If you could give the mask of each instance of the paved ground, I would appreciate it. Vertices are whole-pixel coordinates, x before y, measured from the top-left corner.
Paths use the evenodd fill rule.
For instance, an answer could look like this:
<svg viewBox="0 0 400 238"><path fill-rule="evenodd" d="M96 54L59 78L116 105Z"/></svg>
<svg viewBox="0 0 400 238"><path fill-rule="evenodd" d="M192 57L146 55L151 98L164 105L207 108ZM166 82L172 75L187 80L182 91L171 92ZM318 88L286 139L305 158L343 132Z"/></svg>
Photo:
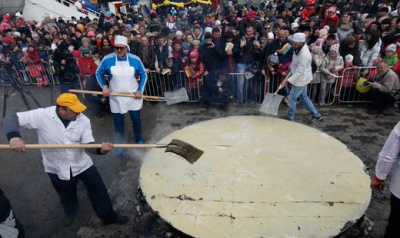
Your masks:
<svg viewBox="0 0 400 238"><path fill-rule="evenodd" d="M102 175L114 203L115 209L130 217L130 222L122 226L115 225L105 226L97 219L89 203L84 186L79 185L80 210L75 223L71 227L65 228L61 224L62 210L56 194L43 170L39 151L32 150L23 154L18 154L4 150L0 150L0 186L11 201L15 213L24 225L28 237L187 237L178 231L172 228L154 213L144 200L140 190L138 181L141 159L146 150L126 151L124 156L118 157L112 152L104 156L92 156L95 164ZM372 115L366 114L365 105L346 105L326 106L319 109L325 119L314 126L319 129L340 140L364 162L368 172L372 175L377 156L391 130L397 122L400 114L394 109L388 109L386 113L376 118ZM253 115L266 116L259 113L257 105L230 105L227 111L220 111L215 108L207 110L196 104L184 104L167 106L162 102L154 104L146 102L142 111L143 132L146 143L155 143L171 132L200 121L234 115ZM361 221L339 237L381 237L384 231L389 210L389 193L386 189L383 194L373 194L372 200L369 207ZM110 115L106 115L101 119L95 119L90 110L84 113L92 119L92 125L96 141L113 141L113 127ZM7 113L27 110L18 94L12 94L7 105ZM30 88L37 99L44 107L51 104L49 89L41 88ZM296 117L298 123L308 124L310 117L304 108L300 105ZM36 134L31 131L23 130L22 135L27 143L37 143ZM283 118L287 110L286 105L282 105L278 116ZM7 143L4 133L0 138L1 145ZM132 138L131 126L127 124L128 137ZM31 106L35 108L34 103L29 99ZM4 88L0 88L2 94Z"/></svg>

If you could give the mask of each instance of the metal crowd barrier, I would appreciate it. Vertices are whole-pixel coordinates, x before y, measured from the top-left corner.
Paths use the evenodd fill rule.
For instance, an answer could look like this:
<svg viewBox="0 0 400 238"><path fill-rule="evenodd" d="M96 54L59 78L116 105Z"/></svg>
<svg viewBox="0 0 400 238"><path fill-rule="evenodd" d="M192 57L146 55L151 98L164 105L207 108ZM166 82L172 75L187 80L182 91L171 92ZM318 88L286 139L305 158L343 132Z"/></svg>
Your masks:
<svg viewBox="0 0 400 238"><path fill-rule="evenodd" d="M363 103L370 102L368 98L363 94L359 93L355 88L356 81L362 76L368 79L376 76L376 67L361 67L357 68L347 68L341 71L336 78L334 83L327 89L324 103L330 105L338 103ZM243 97L243 103L261 104L266 93L274 93L283 79L282 75L270 75L264 80L254 78L250 78L244 73L230 73L230 80L233 80L235 87L234 94L236 100L241 93ZM159 73L154 70L148 73L148 80L145 90L145 95L164 97L164 92L170 91L185 87L189 97L189 102L197 102L201 99L200 91L202 80L191 84L191 88L189 88L188 80L183 70L174 75ZM7 64L3 62L0 66L0 86L12 86L9 80L14 80L22 85L31 86L37 85L39 80L47 77L50 87L54 88L56 96L59 94L57 77L53 75L51 65L47 64L43 64L43 69L40 75L31 72L34 66L22 62L16 67L11 64ZM316 77L323 77L322 72L316 72L313 76L314 78L308 86L308 95L315 104L319 103L320 84ZM279 94L286 96L289 92L289 86L279 91ZM161 101L164 99L145 99L148 101ZM244 79L243 83L238 82ZM237 100L232 103L239 102Z"/></svg>
<svg viewBox="0 0 400 238"><path fill-rule="evenodd" d="M200 99L200 88L202 84L202 80L196 82L189 88L188 80L186 76L184 71L180 71L175 75L168 73L158 72L152 69L148 74L147 82L144 93L145 95L161 97L164 97L164 92L172 91L180 88L185 87L187 91L189 98L189 102L198 102ZM145 99L148 101L159 101L163 99Z"/></svg>

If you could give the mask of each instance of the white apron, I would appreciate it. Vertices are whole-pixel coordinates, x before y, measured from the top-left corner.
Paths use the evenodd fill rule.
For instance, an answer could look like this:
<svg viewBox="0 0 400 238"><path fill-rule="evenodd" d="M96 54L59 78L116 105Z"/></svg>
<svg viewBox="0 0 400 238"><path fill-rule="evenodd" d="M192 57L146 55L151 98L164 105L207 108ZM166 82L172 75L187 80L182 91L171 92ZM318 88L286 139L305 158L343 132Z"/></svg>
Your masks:
<svg viewBox="0 0 400 238"><path fill-rule="evenodd" d="M122 93L127 93L131 94L138 90L139 85L135 77L135 70L133 66L129 66L128 55L126 57L126 61L118 61L116 55L116 65L111 67L110 71L111 71L112 78L110 81L110 88L111 92ZM134 111L142 109L143 98L137 99L130 97L110 96L110 107L112 113L119 113L123 114L129 111L134 110Z"/></svg>

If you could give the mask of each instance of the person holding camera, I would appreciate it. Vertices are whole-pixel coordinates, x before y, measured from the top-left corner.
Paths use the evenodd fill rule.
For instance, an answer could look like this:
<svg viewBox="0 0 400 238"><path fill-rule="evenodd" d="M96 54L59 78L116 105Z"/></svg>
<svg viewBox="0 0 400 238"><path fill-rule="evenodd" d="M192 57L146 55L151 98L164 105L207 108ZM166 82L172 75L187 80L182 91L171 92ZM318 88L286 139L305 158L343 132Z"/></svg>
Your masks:
<svg viewBox="0 0 400 238"><path fill-rule="evenodd" d="M58 79L60 88L60 93L66 93L71 89L80 89L78 76L80 71L78 66L74 58L62 58L60 62L59 67L56 73L56 75Z"/></svg>
<svg viewBox="0 0 400 238"><path fill-rule="evenodd" d="M204 79L205 81L210 80L212 80L218 77L221 66L222 60L224 56L224 52L223 49L219 43L218 45L210 32L206 32L204 35L204 44L200 46L199 51L198 51L201 56L203 60L204 66L204 74L205 78Z"/></svg>
<svg viewBox="0 0 400 238"><path fill-rule="evenodd" d="M258 56L260 47L261 46L256 35L255 36L255 31L253 26L247 26L245 33L240 42L240 46L241 54L240 52L236 59L237 65L237 73L242 74L249 68L250 68L252 63L258 60ZM243 75L238 75L237 80L237 99L238 103L242 103L246 101L246 94L247 84L246 80Z"/></svg>
<svg viewBox="0 0 400 238"><path fill-rule="evenodd" d="M365 85L371 87L371 89L369 92L369 96L372 101L373 106L372 110L368 111L368 114L378 114L382 113L385 108L389 105L398 97L399 85L399 80L397 74L391 69L386 61L381 60L376 64L377 70L377 76L369 81L365 82Z"/></svg>

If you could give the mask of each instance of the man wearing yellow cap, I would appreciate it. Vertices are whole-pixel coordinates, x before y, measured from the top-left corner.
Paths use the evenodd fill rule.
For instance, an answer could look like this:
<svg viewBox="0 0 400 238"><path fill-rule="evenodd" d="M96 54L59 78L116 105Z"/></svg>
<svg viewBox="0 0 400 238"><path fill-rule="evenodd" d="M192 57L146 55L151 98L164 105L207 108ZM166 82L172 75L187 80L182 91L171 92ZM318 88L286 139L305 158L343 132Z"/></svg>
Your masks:
<svg viewBox="0 0 400 238"><path fill-rule="evenodd" d="M122 224L128 221L127 217L117 215L113 209L111 201L106 188L102 179L91 159L84 149L41 149L44 168L60 198L61 203L64 209L64 214L63 222L66 227L72 224L79 208L79 202L77 198L77 186L79 179L85 184L90 200L95 211L99 218L106 224L118 223ZM39 144L83 144L94 143L94 140L89 119L81 113L86 109L85 105L81 103L75 94L67 93L63 93L57 99L57 105L18 113L6 116L3 122L3 129L7 136L12 150L18 152L25 152L26 148L19 132L20 127L37 130ZM110 142L104 142L100 149L86 150L91 153L102 155L107 153L112 150L113 146Z"/></svg>

